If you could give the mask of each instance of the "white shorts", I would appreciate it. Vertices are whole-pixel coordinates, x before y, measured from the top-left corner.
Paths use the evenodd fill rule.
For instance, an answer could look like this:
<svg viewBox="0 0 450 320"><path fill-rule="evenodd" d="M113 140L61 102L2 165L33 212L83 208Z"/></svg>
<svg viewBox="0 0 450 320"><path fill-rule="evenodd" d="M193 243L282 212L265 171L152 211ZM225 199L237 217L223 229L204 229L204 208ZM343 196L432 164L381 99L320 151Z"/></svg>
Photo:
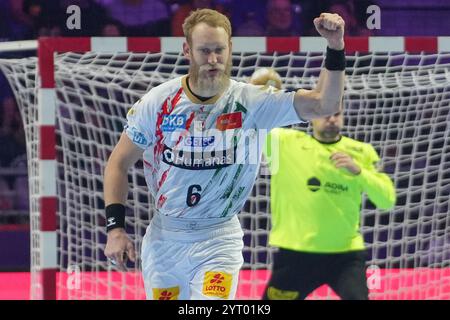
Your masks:
<svg viewBox="0 0 450 320"><path fill-rule="evenodd" d="M243 233L237 216L225 219L185 219L168 217L155 214L147 230L143 240L141 255L142 261L142 269L147 299L164 300L177 300L234 299L238 283L239 272L243 262Z"/></svg>

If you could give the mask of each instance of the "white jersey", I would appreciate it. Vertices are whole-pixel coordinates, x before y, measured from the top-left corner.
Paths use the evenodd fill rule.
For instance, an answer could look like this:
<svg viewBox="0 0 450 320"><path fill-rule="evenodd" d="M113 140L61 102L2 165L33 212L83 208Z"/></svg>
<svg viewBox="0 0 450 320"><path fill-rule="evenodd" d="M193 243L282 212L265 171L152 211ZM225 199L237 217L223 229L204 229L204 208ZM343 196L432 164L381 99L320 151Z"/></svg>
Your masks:
<svg viewBox="0 0 450 320"><path fill-rule="evenodd" d="M152 89L129 110L127 117L128 122L125 128L128 138L144 150L143 157L145 178L159 213L167 216L198 219L211 218L230 217L240 211L251 190L257 176L266 134L274 127L285 126L300 122L293 105L294 92L271 92L267 90L261 90L262 86L255 86L231 80L228 89L221 95L202 102L193 95L186 85L187 76L171 80Z"/></svg>

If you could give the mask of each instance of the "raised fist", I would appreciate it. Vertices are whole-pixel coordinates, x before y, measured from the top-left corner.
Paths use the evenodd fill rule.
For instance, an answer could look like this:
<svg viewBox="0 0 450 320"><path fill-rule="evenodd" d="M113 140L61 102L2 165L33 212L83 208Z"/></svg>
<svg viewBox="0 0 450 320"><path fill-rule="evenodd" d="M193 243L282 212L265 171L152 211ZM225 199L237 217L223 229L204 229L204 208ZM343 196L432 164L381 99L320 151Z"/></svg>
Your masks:
<svg viewBox="0 0 450 320"><path fill-rule="evenodd" d="M345 23L343 19L337 14L327 13L322 13L319 17L315 18L313 22L318 33L328 41L328 45L331 49L340 50L344 49L344 31Z"/></svg>

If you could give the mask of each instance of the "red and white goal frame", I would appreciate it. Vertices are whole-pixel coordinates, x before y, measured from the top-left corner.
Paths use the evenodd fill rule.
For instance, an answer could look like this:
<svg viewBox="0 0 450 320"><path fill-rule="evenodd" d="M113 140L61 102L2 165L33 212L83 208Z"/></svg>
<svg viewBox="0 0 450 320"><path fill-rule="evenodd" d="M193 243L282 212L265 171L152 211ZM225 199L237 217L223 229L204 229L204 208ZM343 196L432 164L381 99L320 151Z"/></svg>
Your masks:
<svg viewBox="0 0 450 320"><path fill-rule="evenodd" d="M42 299L57 299L57 275L59 271L57 252L57 221L58 201L57 188L56 113L55 65L54 58L56 53L75 52L81 53L88 52L180 52L184 38L163 37L159 38L152 37L148 38L120 37L111 38L97 37L83 38L42 38L37 41L39 80L38 97L39 166L39 180L40 244L40 255ZM388 52L425 52L429 53L450 52L450 37L347 37L345 41L347 53ZM317 37L280 38L262 37L234 37L233 42L233 52L261 52L270 53L277 52L281 53L294 52L323 52L327 46L324 39Z"/></svg>

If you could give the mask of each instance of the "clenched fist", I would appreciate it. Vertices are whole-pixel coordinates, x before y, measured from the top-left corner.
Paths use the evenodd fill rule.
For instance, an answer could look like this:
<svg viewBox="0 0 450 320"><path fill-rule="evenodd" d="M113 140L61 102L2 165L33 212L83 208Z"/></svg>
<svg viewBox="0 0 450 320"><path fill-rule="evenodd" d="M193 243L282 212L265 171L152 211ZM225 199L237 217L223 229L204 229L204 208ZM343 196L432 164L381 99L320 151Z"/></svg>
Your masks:
<svg viewBox="0 0 450 320"><path fill-rule="evenodd" d="M327 13L322 13L319 17L315 18L313 22L318 33L328 41L328 45L331 49L340 50L344 49L344 33L345 23L343 19L337 14Z"/></svg>
<svg viewBox="0 0 450 320"><path fill-rule="evenodd" d="M334 164L336 168L343 168L348 170L351 174L356 175L360 174L361 170L360 166L355 162L351 156L345 153L341 152L336 152L332 154L330 158Z"/></svg>

